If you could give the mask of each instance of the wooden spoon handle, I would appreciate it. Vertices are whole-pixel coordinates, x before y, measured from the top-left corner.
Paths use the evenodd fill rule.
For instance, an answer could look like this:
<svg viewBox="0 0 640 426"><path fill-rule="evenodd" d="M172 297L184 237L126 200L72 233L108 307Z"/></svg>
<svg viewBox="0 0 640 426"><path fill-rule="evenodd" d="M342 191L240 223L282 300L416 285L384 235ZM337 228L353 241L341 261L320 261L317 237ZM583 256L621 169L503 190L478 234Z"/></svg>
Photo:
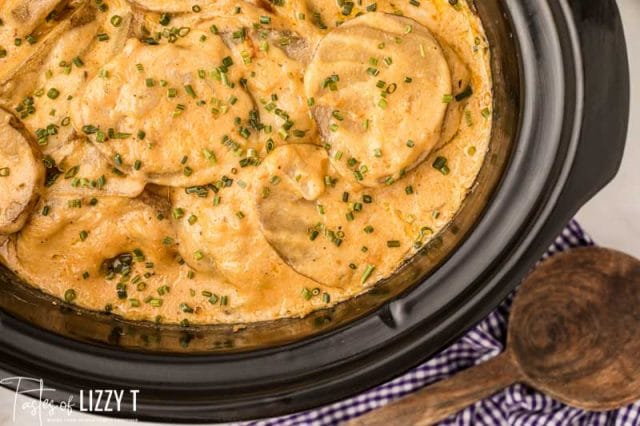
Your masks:
<svg viewBox="0 0 640 426"><path fill-rule="evenodd" d="M520 380L521 376L519 368L515 365L511 353L507 351L482 364L472 367L444 380L427 387L419 392L360 417L349 422L349 426L361 425L366 426L417 426L430 425L444 419L466 407Z"/></svg>

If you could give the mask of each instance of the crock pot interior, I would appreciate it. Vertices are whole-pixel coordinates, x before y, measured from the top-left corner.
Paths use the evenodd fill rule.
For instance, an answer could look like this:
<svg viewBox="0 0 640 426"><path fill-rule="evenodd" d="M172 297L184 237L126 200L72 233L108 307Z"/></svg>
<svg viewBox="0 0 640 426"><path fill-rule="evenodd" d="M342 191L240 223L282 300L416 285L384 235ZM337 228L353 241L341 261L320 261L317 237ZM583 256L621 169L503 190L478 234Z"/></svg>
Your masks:
<svg viewBox="0 0 640 426"><path fill-rule="evenodd" d="M386 303L417 285L429 285L428 277L456 248L473 229L474 225L490 201L509 159L518 129L521 93L518 53L506 12L499 0L482 0L473 5L482 20L491 46L494 94L494 124L489 153L476 183L463 208L448 228L409 261L392 277L381 283L368 293L329 309L316 312L302 319L289 319L246 325L217 325L186 328L125 321L110 315L86 311L57 300L23 283L9 270L0 266L0 309L9 315L53 333L79 341L139 351L197 353L233 352L269 348L298 341L337 329L384 307Z"/></svg>

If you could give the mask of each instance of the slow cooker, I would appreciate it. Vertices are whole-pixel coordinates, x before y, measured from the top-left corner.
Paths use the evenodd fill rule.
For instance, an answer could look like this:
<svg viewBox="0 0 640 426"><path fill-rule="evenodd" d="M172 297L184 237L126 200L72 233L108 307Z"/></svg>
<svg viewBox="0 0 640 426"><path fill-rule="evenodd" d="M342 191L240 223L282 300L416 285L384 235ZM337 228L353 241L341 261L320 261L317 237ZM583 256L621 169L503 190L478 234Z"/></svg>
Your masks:
<svg viewBox="0 0 640 426"><path fill-rule="evenodd" d="M183 328L131 322L65 305L22 283L8 270L0 269L0 377L19 376L42 378L47 387L56 389L46 396L58 401L77 400L82 389L139 389L135 413L130 400L113 415L168 422L234 421L274 416L315 407L347 397L386 381L425 360L490 312L517 284L579 207L615 176L623 153L629 110L629 78L625 42L618 10L613 0L478 0L472 5L482 19L491 46L495 99L494 126L490 150L475 187L458 216L448 228L390 278L368 293L330 309L302 318L247 325Z"/></svg>

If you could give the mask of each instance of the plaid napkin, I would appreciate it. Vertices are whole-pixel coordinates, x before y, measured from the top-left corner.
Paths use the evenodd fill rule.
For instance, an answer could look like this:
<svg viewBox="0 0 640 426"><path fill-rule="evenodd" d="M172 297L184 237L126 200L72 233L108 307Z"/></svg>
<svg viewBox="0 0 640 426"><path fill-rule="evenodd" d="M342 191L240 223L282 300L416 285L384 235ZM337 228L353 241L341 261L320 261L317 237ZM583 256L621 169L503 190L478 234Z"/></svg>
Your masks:
<svg viewBox="0 0 640 426"><path fill-rule="evenodd" d="M375 409L471 366L484 362L502 352L505 345L508 315L514 294L513 292L499 307L456 342L420 366L391 381L352 398L317 409L281 417L245 423L246 426L314 426L337 425ZM606 426L640 425L640 401L617 411L594 413L568 407L521 384L517 384L469 407L444 421L440 425L489 425L500 425L535 426L544 425L601 425ZM574 247L594 245L576 221L571 221L551 246L543 258Z"/></svg>

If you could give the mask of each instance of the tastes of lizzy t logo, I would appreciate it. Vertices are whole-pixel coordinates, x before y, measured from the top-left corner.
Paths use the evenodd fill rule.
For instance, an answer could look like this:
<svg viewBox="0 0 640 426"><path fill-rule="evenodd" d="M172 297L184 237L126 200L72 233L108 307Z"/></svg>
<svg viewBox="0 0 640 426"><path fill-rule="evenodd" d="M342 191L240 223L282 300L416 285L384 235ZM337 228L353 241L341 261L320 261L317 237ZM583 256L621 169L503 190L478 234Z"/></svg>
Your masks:
<svg viewBox="0 0 640 426"><path fill-rule="evenodd" d="M133 415L137 410L137 397L140 391L136 390L92 389L81 389L77 398L72 395L65 401L57 402L49 398L57 390L45 386L44 381L40 379L19 376L0 379L0 385L16 389L13 404L13 420L15 424L19 410L38 419L40 425L44 425L44 420L48 420L54 416L56 422L64 421L65 415L69 419L74 409L81 412L99 414L106 413L121 412L125 409L124 403ZM19 397L20 395L31 396L28 400ZM105 418L92 418L96 421L108 420Z"/></svg>

